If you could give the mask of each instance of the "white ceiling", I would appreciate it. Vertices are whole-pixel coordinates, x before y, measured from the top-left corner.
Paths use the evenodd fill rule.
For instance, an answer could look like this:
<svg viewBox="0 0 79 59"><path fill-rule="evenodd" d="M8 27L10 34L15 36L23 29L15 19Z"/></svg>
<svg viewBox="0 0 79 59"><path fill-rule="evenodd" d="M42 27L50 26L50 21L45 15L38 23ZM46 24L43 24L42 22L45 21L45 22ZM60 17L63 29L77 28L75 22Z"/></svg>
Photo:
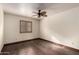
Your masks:
<svg viewBox="0 0 79 59"><path fill-rule="evenodd" d="M53 15L59 12L65 11L72 8L78 7L79 5L78 3L5 3L3 4L2 2L1 6L2 5L5 12L11 13L19 15L33 17L31 16L35 14L33 12L38 10L39 9L46 10L48 15L52 14Z"/></svg>

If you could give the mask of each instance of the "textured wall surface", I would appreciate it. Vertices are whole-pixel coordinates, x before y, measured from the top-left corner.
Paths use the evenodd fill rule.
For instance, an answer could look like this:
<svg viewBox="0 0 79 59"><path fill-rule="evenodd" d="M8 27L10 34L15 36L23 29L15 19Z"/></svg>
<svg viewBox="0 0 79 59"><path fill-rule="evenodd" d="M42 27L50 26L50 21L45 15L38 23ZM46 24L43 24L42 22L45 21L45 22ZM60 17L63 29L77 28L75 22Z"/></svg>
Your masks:
<svg viewBox="0 0 79 59"><path fill-rule="evenodd" d="M5 35L4 34L5 42L4 40L5 44L8 43L16 42L30 39L37 38L39 37L39 21L35 20L31 18L24 17L10 14L6 13L5 12L4 20L5 18L4 24L5 22L4 26L5 24L5 31L4 29ZM20 33L20 20L31 21L32 21L32 33Z"/></svg>
<svg viewBox="0 0 79 59"><path fill-rule="evenodd" d="M0 6L0 52L3 47L3 41L4 37L3 39L4 31L4 14L2 8Z"/></svg>
<svg viewBox="0 0 79 59"><path fill-rule="evenodd" d="M54 42L66 45L72 47L79 49L79 7L71 9L70 10L64 11L60 13L58 13L54 15L49 16L46 18L40 21L40 30L41 34L40 34L42 38L46 39L47 40L54 41Z"/></svg>

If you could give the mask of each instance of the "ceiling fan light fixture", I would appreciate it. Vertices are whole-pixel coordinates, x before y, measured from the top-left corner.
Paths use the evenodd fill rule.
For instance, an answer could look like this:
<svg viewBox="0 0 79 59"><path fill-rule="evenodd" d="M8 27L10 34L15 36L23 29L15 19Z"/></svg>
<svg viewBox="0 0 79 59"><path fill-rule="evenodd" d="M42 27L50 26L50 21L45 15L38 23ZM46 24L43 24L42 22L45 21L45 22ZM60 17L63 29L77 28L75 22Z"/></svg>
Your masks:
<svg viewBox="0 0 79 59"><path fill-rule="evenodd" d="M34 13L37 14L38 18L45 17L47 17L46 12L46 11L37 10L39 11Z"/></svg>

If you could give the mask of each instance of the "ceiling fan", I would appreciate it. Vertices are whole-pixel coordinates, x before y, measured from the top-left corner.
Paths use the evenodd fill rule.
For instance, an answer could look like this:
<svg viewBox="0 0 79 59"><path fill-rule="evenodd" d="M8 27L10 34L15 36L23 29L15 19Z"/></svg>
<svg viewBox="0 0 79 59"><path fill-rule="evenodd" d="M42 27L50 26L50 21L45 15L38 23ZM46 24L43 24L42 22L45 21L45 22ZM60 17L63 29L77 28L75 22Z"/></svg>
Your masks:
<svg viewBox="0 0 79 59"><path fill-rule="evenodd" d="M38 10L38 12L33 12L37 15L33 15L33 16L37 16L38 18L43 17L47 17L46 13L48 13L46 11Z"/></svg>

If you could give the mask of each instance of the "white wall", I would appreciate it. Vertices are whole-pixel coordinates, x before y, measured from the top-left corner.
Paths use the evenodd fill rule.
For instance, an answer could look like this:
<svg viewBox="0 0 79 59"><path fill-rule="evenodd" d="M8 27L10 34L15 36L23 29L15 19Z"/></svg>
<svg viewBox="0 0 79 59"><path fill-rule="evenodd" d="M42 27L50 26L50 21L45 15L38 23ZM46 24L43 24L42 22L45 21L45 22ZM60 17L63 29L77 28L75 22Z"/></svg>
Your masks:
<svg viewBox="0 0 79 59"><path fill-rule="evenodd" d="M39 35L41 38L45 38L44 39L52 41L58 43L69 46L75 48L79 49L79 43L78 45L79 41L79 7L75 8L74 8L70 10L55 14L56 15L54 15L49 16L48 14L48 17L40 21L40 29L39 27L39 21L34 20L30 18L27 18L23 17L10 14L5 14L5 18L4 16L5 20L5 23L4 21L5 28L4 33L5 31L4 35L5 33L4 37L5 35L4 39L5 37L5 44L8 43L16 42L30 39L35 38L39 38ZM33 25L32 28L33 28L32 32L33 31L32 33L28 33L20 34L19 31L19 22L21 19L26 20L32 21ZM39 28L40 30L40 35L39 34Z"/></svg>
<svg viewBox="0 0 79 59"><path fill-rule="evenodd" d="M35 38L39 38L39 21L35 20L31 18L28 18L20 16L10 14L6 13L5 12L4 20L5 18L4 24L5 22L4 26L5 24L5 31L4 29L5 34L4 32L5 36L4 34L5 38L4 36L5 41L5 45L7 43L17 42L20 41L27 40ZM32 21L32 33L19 33L20 29L20 20Z"/></svg>
<svg viewBox="0 0 79 59"><path fill-rule="evenodd" d="M69 46L75 48L79 49L79 7L75 8L74 8L70 10L69 10L59 13L58 13L54 15L49 16L46 18L42 20L41 20L40 24L40 28L41 34L40 33L41 37L42 38L43 38L47 40L48 40L58 43Z"/></svg>
<svg viewBox="0 0 79 59"><path fill-rule="evenodd" d="M0 53L2 49L4 44L3 43L3 39L4 31L3 33L4 29L4 14L2 8L0 6Z"/></svg>

